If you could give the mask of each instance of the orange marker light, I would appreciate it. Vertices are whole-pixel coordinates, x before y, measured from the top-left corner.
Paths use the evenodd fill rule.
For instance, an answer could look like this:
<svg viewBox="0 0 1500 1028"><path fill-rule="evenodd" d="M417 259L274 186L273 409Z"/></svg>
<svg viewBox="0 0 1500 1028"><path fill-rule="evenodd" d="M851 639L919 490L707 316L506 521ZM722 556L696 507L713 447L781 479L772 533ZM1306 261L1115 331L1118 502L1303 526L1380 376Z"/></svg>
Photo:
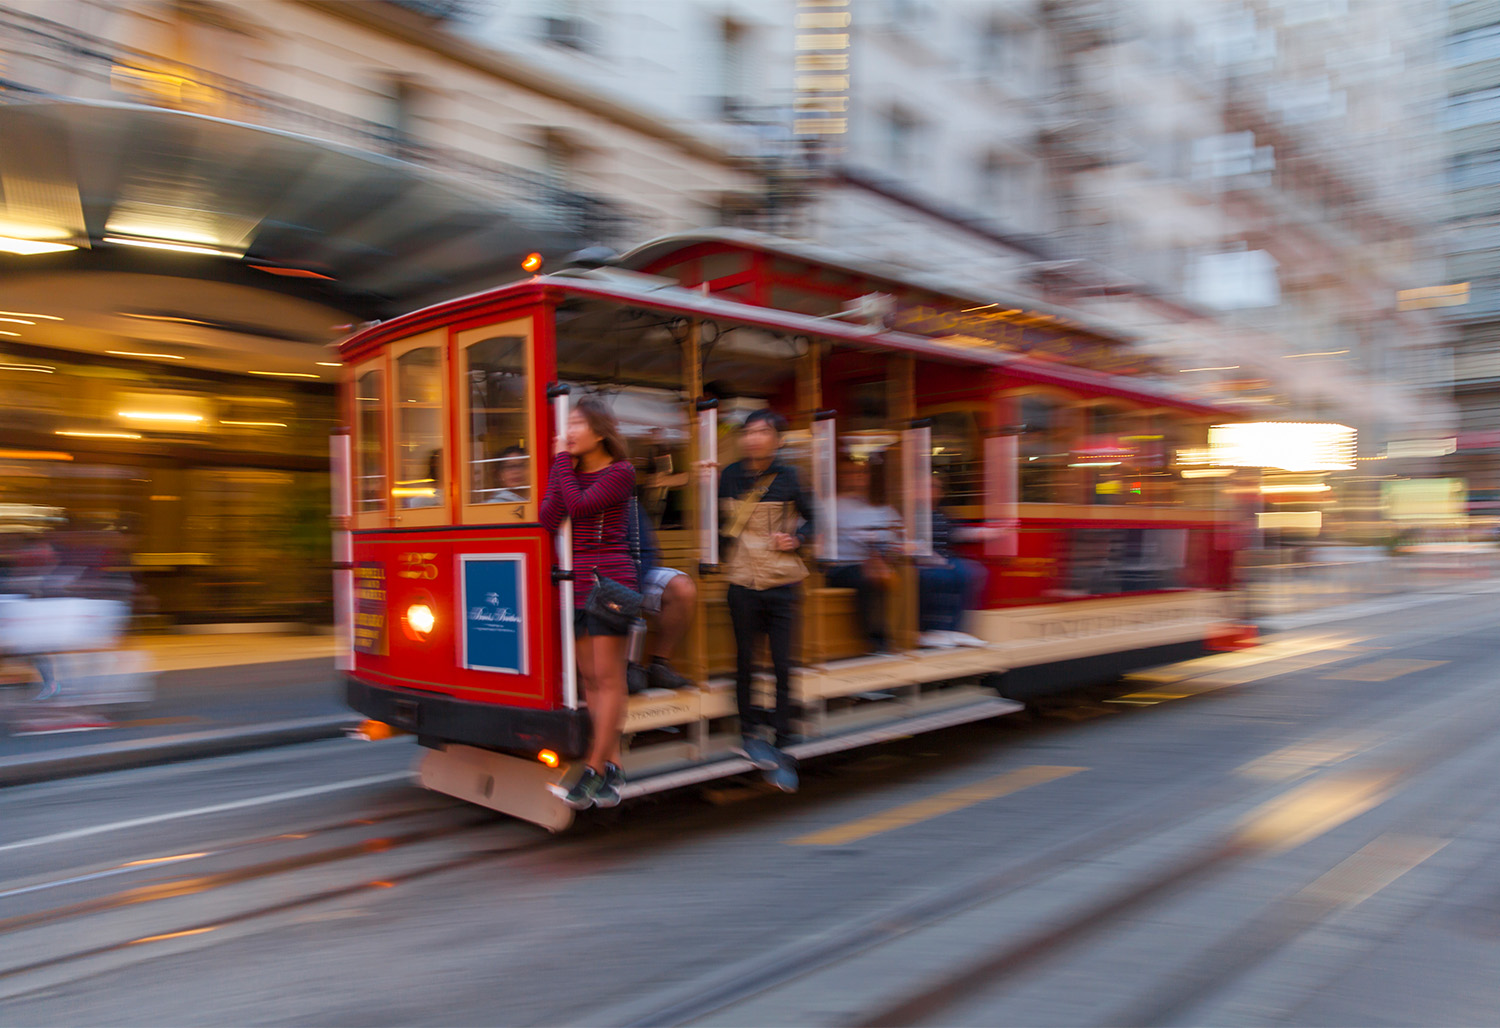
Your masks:
<svg viewBox="0 0 1500 1028"><path fill-rule="evenodd" d="M553 751L545 749L538 752L537 759L542 763L550 768L555 768L559 766L559 756Z"/></svg>
<svg viewBox="0 0 1500 1028"><path fill-rule="evenodd" d="M523 260L521 264L522 269L529 273L535 273L541 270L543 263L543 258L541 254L537 252L530 252Z"/></svg>

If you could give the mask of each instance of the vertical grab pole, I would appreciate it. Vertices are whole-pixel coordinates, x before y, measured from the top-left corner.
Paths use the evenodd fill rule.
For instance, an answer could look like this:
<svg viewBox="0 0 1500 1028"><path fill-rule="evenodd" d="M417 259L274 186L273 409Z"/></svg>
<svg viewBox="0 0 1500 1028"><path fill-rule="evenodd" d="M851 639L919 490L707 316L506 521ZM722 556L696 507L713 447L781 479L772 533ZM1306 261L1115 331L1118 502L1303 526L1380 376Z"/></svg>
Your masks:
<svg viewBox="0 0 1500 1028"><path fill-rule="evenodd" d="M929 489L932 472L931 432L930 421L918 420L902 433L902 455L905 466L905 492L904 501L907 538L912 545L912 555L920 557L932 556L932 509Z"/></svg>
<svg viewBox="0 0 1500 1028"><path fill-rule="evenodd" d="M823 562L835 562L839 559L838 548L838 525L836 485L837 459L836 410L823 410L815 413L812 428L812 484L817 513L816 526L816 545L818 559Z"/></svg>
<svg viewBox="0 0 1500 1028"><path fill-rule="evenodd" d="M719 547L718 460L718 401L714 399L701 399L697 401L699 444L698 451L705 468L714 469L714 474L699 474L699 549L703 557L702 564L710 568L718 566L720 560Z"/></svg>
<svg viewBox="0 0 1500 1028"><path fill-rule="evenodd" d="M560 620L562 640L563 702L566 709L577 709L579 703L576 660L576 644L573 615L575 586L572 576L572 528L570 520L564 520L556 535L557 568L562 573L559 579ZM566 432L570 407L569 395L570 387L562 383L553 383L548 387L547 395L553 401L554 435L561 436Z"/></svg>
<svg viewBox="0 0 1500 1028"><path fill-rule="evenodd" d="M348 427L340 427L330 437L331 498L333 588L335 636L337 646L335 664L336 670L354 670L354 594L351 527L352 512L351 491L351 436Z"/></svg>

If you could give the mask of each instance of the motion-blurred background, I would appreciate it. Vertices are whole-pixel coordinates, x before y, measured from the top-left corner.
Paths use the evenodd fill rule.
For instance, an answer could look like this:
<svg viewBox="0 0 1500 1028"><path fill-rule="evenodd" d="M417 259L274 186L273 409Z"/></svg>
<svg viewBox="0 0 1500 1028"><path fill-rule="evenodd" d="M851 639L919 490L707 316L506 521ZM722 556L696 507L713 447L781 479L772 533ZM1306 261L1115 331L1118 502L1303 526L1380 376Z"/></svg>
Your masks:
<svg viewBox="0 0 1500 1028"><path fill-rule="evenodd" d="M0 529L24 539L40 524L79 540L135 574L137 627L241 621L321 623L329 618L327 436L335 424L336 341L363 323L519 276L521 256L539 250L553 264L584 246L624 249L661 233L715 226L774 233L969 288L1032 296L1114 325L1155 358L1156 375L1253 420L1349 426L1331 471L1268 473L1257 525L1276 552L1267 566L1362 565L1337 554L1493 538L1500 500L1500 1L1412 0L362 0L0 0Z"/></svg>

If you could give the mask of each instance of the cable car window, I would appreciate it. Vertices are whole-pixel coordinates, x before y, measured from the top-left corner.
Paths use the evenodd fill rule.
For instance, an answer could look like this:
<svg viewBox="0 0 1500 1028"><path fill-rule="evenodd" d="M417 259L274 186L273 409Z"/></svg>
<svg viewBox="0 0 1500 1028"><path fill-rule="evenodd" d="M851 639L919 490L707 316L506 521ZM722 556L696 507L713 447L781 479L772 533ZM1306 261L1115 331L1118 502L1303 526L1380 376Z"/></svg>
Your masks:
<svg viewBox="0 0 1500 1028"><path fill-rule="evenodd" d="M355 381L356 482L355 499L357 513L379 512L385 509L385 486L383 416L383 373L378 367L357 374Z"/></svg>
<svg viewBox="0 0 1500 1028"><path fill-rule="evenodd" d="M464 378L469 394L469 504L524 504L532 500L534 472L529 434L530 416L527 377L526 337L521 335L498 335L464 346Z"/></svg>
<svg viewBox="0 0 1500 1028"><path fill-rule="evenodd" d="M978 418L972 409L936 413L931 417L932 465L934 471L942 476L945 493L945 502L948 506L978 508L984 503L984 479ZM977 510L965 516L983 516Z"/></svg>
<svg viewBox="0 0 1500 1028"><path fill-rule="evenodd" d="M1068 466L1071 461L1071 440L1067 437L1068 413L1062 405L1046 397L1037 395L1022 395L1018 405L1021 419L1025 426L1019 447L1018 474L1019 500L1028 503L1052 503L1067 502L1070 481Z"/></svg>
<svg viewBox="0 0 1500 1028"><path fill-rule="evenodd" d="M396 356L395 396L397 463L392 493L400 510L441 506L443 492L443 424L442 349L437 346L422 346Z"/></svg>

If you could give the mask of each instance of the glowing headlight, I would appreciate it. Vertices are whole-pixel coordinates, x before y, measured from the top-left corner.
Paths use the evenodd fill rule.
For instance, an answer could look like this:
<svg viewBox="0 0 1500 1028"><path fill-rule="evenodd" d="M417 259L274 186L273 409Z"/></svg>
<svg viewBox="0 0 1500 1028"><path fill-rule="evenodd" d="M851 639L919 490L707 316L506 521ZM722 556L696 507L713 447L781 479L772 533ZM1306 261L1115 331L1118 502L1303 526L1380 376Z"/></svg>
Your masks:
<svg viewBox="0 0 1500 1028"><path fill-rule="evenodd" d="M428 605L419 603L408 606L405 617L409 627L416 632L424 635L431 632L435 624L435 616L432 610Z"/></svg>

